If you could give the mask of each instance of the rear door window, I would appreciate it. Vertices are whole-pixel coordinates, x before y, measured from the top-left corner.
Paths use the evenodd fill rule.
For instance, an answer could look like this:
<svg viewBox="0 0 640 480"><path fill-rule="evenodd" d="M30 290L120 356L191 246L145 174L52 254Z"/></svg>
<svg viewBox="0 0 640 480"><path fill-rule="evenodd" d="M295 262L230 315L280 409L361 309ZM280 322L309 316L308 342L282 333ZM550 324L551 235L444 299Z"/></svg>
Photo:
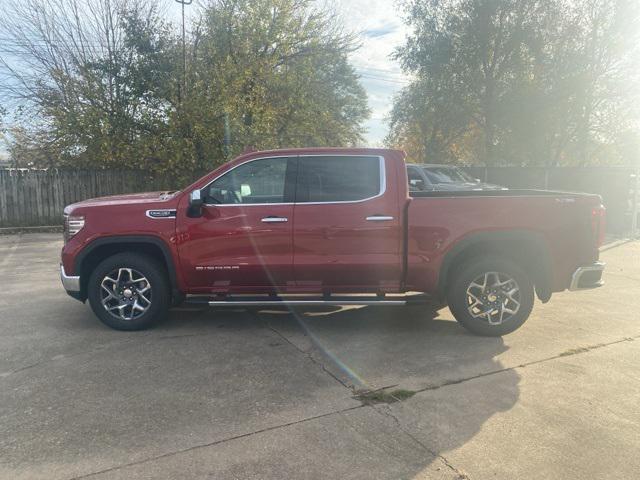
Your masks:
<svg viewBox="0 0 640 480"><path fill-rule="evenodd" d="M383 162L380 157L364 156L315 156L305 157L299 157L298 180L296 198L297 203L316 203L361 201L377 196L383 192L384 186L382 169Z"/></svg>

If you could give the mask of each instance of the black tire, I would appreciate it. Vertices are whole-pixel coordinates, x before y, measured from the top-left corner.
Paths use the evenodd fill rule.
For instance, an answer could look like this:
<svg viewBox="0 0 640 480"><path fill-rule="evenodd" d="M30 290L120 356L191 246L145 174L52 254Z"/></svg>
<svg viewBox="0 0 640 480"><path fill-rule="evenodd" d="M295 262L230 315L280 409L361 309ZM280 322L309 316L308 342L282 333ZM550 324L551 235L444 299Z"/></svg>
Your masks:
<svg viewBox="0 0 640 480"><path fill-rule="evenodd" d="M478 335L496 337L508 334L522 326L529 316L532 310L534 302L534 286L529 276L517 262L492 255L466 263L456 270L449 288L447 297L450 309L458 322L469 331ZM470 286L472 295L480 290L472 286L473 282L491 272L496 272L504 275L503 280L509 277L516 282L519 292L516 297L520 305L518 309L510 300L506 300L508 308L516 311L508 318L504 317L504 322L499 324L491 324L486 317L473 316L469 309L473 303L467 292ZM494 323L499 319L499 307L490 315ZM493 275L489 275L490 282L494 284L500 281ZM514 286L511 282L507 288L512 291ZM495 302L498 306L502 303L499 297ZM506 298L506 292L499 292L504 298ZM489 310L483 306L480 310ZM495 297L491 294L490 299Z"/></svg>
<svg viewBox="0 0 640 480"><path fill-rule="evenodd" d="M167 275L164 268L154 259L145 255L133 253L120 253L101 261L91 274L88 283L88 297L92 310L102 323L116 330L133 331L147 329L164 319L171 304L171 295ZM121 269L130 269L142 275L147 282L150 289L144 292L135 290L135 286L129 289L129 294L133 288L135 298L140 294L149 297L149 305L140 300L140 304L147 306L146 310L141 312L130 307L125 307L125 316L132 316L131 320L120 318L117 313L111 314L103 304L103 294L102 282L109 275ZM119 300L114 298L108 305L116 304ZM116 285L116 283L107 282L106 285ZM127 277L126 272L122 276L126 281ZM114 312L119 312L118 307L114 307ZM126 299L132 302L138 300ZM144 281L138 284L143 285ZM130 315L126 312L132 312Z"/></svg>

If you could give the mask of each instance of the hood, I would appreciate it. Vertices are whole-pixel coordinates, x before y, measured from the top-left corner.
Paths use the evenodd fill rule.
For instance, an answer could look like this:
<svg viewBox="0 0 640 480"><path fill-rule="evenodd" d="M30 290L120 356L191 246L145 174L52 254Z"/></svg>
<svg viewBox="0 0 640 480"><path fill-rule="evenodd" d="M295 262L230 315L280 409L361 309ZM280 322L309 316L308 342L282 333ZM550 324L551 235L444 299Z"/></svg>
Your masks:
<svg viewBox="0 0 640 480"><path fill-rule="evenodd" d="M155 204L172 200L178 192L171 192L161 191L159 192L153 192L108 196L90 199L75 203L66 207L64 212L67 213L76 208L122 205L145 204Z"/></svg>

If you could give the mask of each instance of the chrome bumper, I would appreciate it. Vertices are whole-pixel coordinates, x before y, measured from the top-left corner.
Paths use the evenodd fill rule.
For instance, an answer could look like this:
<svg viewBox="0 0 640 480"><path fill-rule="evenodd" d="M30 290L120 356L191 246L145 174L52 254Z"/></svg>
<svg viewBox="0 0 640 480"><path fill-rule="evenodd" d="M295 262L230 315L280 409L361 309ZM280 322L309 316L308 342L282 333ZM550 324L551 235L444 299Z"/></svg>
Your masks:
<svg viewBox="0 0 640 480"><path fill-rule="evenodd" d="M597 288L603 286L602 274L606 264L602 262L597 262L591 265L580 267L574 272L569 289L571 291L576 291Z"/></svg>
<svg viewBox="0 0 640 480"><path fill-rule="evenodd" d="M81 289L80 284L80 276L67 276L63 266L61 263L60 268L60 275L61 281L63 286L67 292L80 292Z"/></svg>

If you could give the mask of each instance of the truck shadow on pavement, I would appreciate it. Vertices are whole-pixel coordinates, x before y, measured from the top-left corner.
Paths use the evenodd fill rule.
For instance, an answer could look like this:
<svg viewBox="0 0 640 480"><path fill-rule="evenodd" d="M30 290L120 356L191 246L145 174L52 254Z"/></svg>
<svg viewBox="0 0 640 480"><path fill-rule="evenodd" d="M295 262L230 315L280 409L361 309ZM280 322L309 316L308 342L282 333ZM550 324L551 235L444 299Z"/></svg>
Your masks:
<svg viewBox="0 0 640 480"><path fill-rule="evenodd" d="M261 310L253 312L254 318L304 352L314 356L328 372L336 373L336 377L348 378L354 389L396 391L401 389L412 394L408 400L387 405L374 405L376 409L394 417L404 432L408 432L435 457L430 462L423 462L430 455L422 456L421 472L426 470L435 458L463 446L476 436L485 422L495 415L510 410L518 403L520 376L514 368L504 368L499 356L508 350L503 339L473 336L456 323L447 309L439 310L433 306L401 308L381 307ZM219 310L211 313L201 312L199 322L223 313Z"/></svg>
<svg viewBox="0 0 640 480"><path fill-rule="evenodd" d="M456 323L447 308L439 310L434 305L407 308L379 307L324 309L284 312L263 312L259 315L272 327L286 336L301 327L328 361L337 363L337 368L348 369L350 375L360 382L359 388L393 391L401 389L415 394L407 400L384 407L406 431L418 439L433 454L441 456L464 445L477 435L486 421L498 413L510 410L518 403L520 376L515 369L504 368L499 356L509 349L502 338L479 337L471 334ZM426 463L421 471L429 467Z"/></svg>
<svg viewBox="0 0 640 480"><path fill-rule="evenodd" d="M395 385L412 390L431 389L448 383L504 370L498 357L508 349L502 338L481 337L470 334L453 320L447 309L439 310L433 306L403 308L377 307L326 309L312 309L285 311L261 311L258 315L268 326L295 343L298 335L302 333L309 337L315 347L335 358L357 375L364 388L377 389Z"/></svg>

